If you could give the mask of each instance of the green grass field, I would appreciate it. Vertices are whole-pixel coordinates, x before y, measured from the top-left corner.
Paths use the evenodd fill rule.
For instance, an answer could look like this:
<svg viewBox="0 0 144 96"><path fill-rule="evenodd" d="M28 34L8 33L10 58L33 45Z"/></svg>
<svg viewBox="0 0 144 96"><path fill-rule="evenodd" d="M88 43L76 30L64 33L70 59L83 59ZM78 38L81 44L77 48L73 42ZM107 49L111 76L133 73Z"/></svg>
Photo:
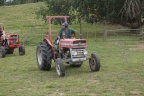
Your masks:
<svg viewBox="0 0 144 96"><path fill-rule="evenodd" d="M47 27L42 20L36 18L35 11L39 9L40 7L45 5L42 3L36 3L32 4L28 4L12 6L8 6L0 7L0 20L5 26L5 31L9 33L21 34L21 41L25 44L26 52L25 56L19 56L17 48L14 53L15 54L8 55L4 58L0 58L0 96L79 96L138 96L144 96L144 58L143 60L144 54L144 41L124 40L120 40L103 42L102 37L94 38L87 38L87 48L89 55L92 53L97 53L101 61L101 68L99 72L91 72L87 61L79 68L72 68L65 64L66 68L66 76L62 78L59 78L56 73L55 67L55 63L53 61L52 67L50 71L40 71L37 66L36 57L36 44L42 40L42 38L47 31ZM97 24L93 26L89 24L83 23L83 31L85 36L86 32L102 32L102 30L110 28L110 29L121 28L121 26L115 25L111 25ZM54 37L56 34L60 27L59 25L53 25ZM78 25L74 24L70 26L73 27L77 30L79 30ZM130 38L129 36L125 38Z"/></svg>

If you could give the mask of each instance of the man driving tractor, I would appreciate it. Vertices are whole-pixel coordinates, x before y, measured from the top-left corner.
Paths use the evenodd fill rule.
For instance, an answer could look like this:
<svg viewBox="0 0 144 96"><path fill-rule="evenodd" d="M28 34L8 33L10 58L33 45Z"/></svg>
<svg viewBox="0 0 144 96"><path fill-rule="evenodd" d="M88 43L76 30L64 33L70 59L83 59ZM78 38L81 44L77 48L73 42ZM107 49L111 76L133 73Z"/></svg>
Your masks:
<svg viewBox="0 0 144 96"><path fill-rule="evenodd" d="M68 20L69 16L46 16L46 18L48 21L48 32L43 40L37 44L36 55L36 56L38 67L41 70L50 70L52 62L52 58L54 60L56 67L56 71L59 77L61 77L65 76L65 63L70 65L72 67L80 67L83 63L84 61L89 60L89 65L92 72L97 71L99 71L100 67L100 61L97 55L93 53L92 53L89 57L86 49L86 40L84 39L75 39L76 35L76 31L72 29L68 28L67 18ZM52 19L56 19L57 18L62 18L66 22L62 23L62 29L60 29L60 30L57 37L57 41L60 40L59 42L56 42L56 39L55 42L56 46L53 46L52 43L52 35L51 24ZM70 38L72 39L69 39Z"/></svg>
<svg viewBox="0 0 144 96"><path fill-rule="evenodd" d="M65 22L63 24L62 22L62 27L59 32L57 37L56 44L57 45L59 44L57 43L61 40L59 39L62 39L64 34L65 38L75 38L76 36L76 31L70 28L68 28L68 24L69 23Z"/></svg>

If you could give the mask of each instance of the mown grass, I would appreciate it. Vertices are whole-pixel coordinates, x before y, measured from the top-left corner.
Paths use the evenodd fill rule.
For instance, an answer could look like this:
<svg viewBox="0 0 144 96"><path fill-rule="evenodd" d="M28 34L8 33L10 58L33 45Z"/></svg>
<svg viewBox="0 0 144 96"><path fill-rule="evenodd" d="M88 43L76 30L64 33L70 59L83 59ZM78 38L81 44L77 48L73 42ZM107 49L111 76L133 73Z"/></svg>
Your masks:
<svg viewBox="0 0 144 96"><path fill-rule="evenodd" d="M0 7L0 13L1 13L0 15L1 19L0 17L0 22L4 24L6 28L5 29L13 27L12 28L12 29L16 27L19 28L31 26L41 25L42 24L42 20L41 19L37 19L35 12L37 12L41 6L45 6L45 4L43 3L31 3L29 4L24 4L18 5L6 6Z"/></svg>
<svg viewBox="0 0 144 96"><path fill-rule="evenodd" d="M101 96L137 96L143 96L144 94L144 89L143 85L144 79L144 72L143 67L144 69L143 58L144 54L143 51L133 51L129 50L130 46L137 44L143 43L142 41L140 42L134 41L134 44L130 41L124 42L103 42L101 41L97 42L89 38L88 43L88 50L89 54L92 53L97 53L101 60L101 68L99 72L91 72L87 61L85 62L81 68L71 68L67 65L65 65L66 67L66 76L63 78L59 78L56 73L55 70L55 65L53 61L52 67L50 71L42 71L38 70L35 55L35 51L36 47L34 46L26 46L27 53L23 56L19 56L17 50L11 55L6 55L6 57L1 59L0 62L1 66L0 67L0 77L1 75L0 84L0 95L7 96L14 96L18 95L27 96L54 96L58 95L67 96L81 95L88 96L96 96L94 95Z"/></svg>
<svg viewBox="0 0 144 96"><path fill-rule="evenodd" d="M42 3L36 3L32 4L27 4L21 5L0 7L0 12L3 12L3 14L0 14L1 20L4 23L6 32L10 33L21 34L21 40L24 44L31 43L33 44L25 45L26 53L23 57L18 55L18 49L15 50L14 54L8 55L4 58L0 58L0 96L78 96L76 95L85 96L144 96L144 62L143 58L144 54L144 50L131 50L128 48L135 48L135 45L143 44L144 41L130 41L126 40L120 41L121 40L116 40L105 42L103 42L103 39L98 37L96 40L89 34L92 37L87 39L87 48L89 55L92 53L97 53L100 58L101 62L101 68L99 72L91 72L87 61L79 68L72 68L65 64L66 68L66 76L63 78L59 78L56 73L55 68L55 62L52 63L52 67L50 71L41 71L37 68L36 55L35 57L36 51L36 44L43 39L42 38L47 31L47 27L42 21L35 19L35 14L30 13L36 11ZM115 25L110 25L100 24L92 25L83 23L83 34L86 38L86 32L102 32L102 30L107 29L121 28L121 26ZM58 25L53 25L53 33L55 37L60 26ZM69 25L78 31L79 29L78 24ZM8 21L6 17L9 12L13 13L8 15L12 18ZM30 14L24 20L22 19L26 16L25 13ZM21 18L17 18L13 17L14 13L18 17L20 16ZM21 21L28 21L30 22L20 22ZM11 11L17 10L15 13ZM124 37L129 39L131 37ZM28 7L28 13L26 10Z"/></svg>

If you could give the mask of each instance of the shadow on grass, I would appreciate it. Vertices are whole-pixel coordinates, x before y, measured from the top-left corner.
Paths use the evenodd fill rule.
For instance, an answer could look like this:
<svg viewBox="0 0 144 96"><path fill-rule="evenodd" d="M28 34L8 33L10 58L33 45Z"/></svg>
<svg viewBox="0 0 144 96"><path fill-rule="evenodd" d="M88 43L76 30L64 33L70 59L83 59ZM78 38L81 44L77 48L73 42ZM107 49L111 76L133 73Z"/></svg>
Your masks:
<svg viewBox="0 0 144 96"><path fill-rule="evenodd" d="M89 68L89 71L88 68L84 68L87 67L83 65L80 67L70 67L70 65L69 64L65 64L65 77L67 77L71 76L69 77L74 76L87 75L93 72L91 72ZM46 71L38 69L38 67L30 68L29 67L29 71L32 71L37 73L38 72L45 74L46 74L50 77L53 76L51 77L56 77L57 79L58 76L56 72L55 64L52 64L51 69L48 71Z"/></svg>

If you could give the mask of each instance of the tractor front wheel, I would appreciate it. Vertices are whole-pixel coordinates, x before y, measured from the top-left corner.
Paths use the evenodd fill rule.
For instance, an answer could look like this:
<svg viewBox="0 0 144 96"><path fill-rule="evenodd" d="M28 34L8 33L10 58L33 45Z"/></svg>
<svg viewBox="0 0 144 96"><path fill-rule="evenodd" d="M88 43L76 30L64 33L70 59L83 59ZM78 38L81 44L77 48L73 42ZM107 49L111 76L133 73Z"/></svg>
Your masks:
<svg viewBox="0 0 144 96"><path fill-rule="evenodd" d="M91 71L99 71L100 69L100 60L96 54L91 54L91 58L89 60L89 64Z"/></svg>
<svg viewBox="0 0 144 96"><path fill-rule="evenodd" d="M6 54L5 48L1 46L0 49L0 58L4 58L5 56L5 52Z"/></svg>
<svg viewBox="0 0 144 96"><path fill-rule="evenodd" d="M20 46L19 49L19 55L25 55L25 47L24 46Z"/></svg>
<svg viewBox="0 0 144 96"><path fill-rule="evenodd" d="M63 62L61 58L57 58L56 61L56 71L59 77L64 77L65 75L65 67Z"/></svg>
<svg viewBox="0 0 144 96"><path fill-rule="evenodd" d="M38 43L36 52L36 56L38 67L40 70L50 70L51 66L52 56L51 47L45 42L41 42L39 43Z"/></svg>

